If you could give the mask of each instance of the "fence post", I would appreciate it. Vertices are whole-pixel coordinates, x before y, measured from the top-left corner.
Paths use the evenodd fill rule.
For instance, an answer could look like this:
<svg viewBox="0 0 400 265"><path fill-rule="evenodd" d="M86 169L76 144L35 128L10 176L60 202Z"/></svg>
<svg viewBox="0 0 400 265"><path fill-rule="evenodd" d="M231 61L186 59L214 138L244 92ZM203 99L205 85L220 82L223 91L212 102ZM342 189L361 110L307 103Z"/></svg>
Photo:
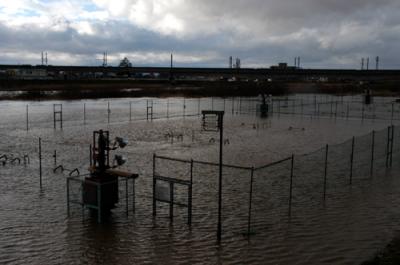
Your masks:
<svg viewBox="0 0 400 265"><path fill-rule="evenodd" d="M92 160L93 162L92 149L92 145L91 143L89 147L90 151L89 149L89 155L90 157L89 158L91 168L93 165Z"/></svg>
<svg viewBox="0 0 400 265"><path fill-rule="evenodd" d="M389 162L390 148L390 136L391 128L390 125L387 129L387 138L386 153L386 168L390 167L389 166Z"/></svg>
<svg viewBox="0 0 400 265"><path fill-rule="evenodd" d="M250 186L249 203L248 218L248 222L247 233L249 239L250 237L251 225L251 221L252 203L253 185L254 167L251 168L250 182Z"/></svg>
<svg viewBox="0 0 400 265"><path fill-rule="evenodd" d="M190 226L192 222L192 198L193 180L193 159L191 159L190 164L190 184L188 194L189 192L188 205L188 225Z"/></svg>
<svg viewBox="0 0 400 265"><path fill-rule="evenodd" d="M337 116L337 111L338 103L336 100L335 105L335 119Z"/></svg>
<svg viewBox="0 0 400 265"><path fill-rule="evenodd" d="M41 139L39 136L39 167L40 183L40 189L42 189L42 156L41 143Z"/></svg>
<svg viewBox="0 0 400 265"><path fill-rule="evenodd" d="M132 103L130 100L129 105L129 121L132 121Z"/></svg>
<svg viewBox="0 0 400 265"><path fill-rule="evenodd" d="M350 177L349 184L352 185L353 172L353 168L354 154L355 141L355 137L353 135L352 142L352 146L350 160Z"/></svg>
<svg viewBox="0 0 400 265"><path fill-rule="evenodd" d="M169 119L169 98L167 98L167 119Z"/></svg>
<svg viewBox="0 0 400 265"><path fill-rule="evenodd" d="M291 160L291 164L290 181L289 198L289 218L291 215L292 198L293 182L294 165L294 154L292 154Z"/></svg>
<svg viewBox="0 0 400 265"><path fill-rule="evenodd" d="M394 111L394 104L392 101L391 106L391 125L393 123Z"/></svg>
<svg viewBox="0 0 400 265"><path fill-rule="evenodd" d="M125 194L126 198L125 196L126 202L126 214L128 217L129 213L128 206L129 206L128 195L128 178L125 178Z"/></svg>
<svg viewBox="0 0 400 265"><path fill-rule="evenodd" d="M102 215L101 210L102 206L101 208L101 195L102 197L101 190L101 184L97 184L97 198L98 206L97 204L98 210L98 223L101 223L101 219Z"/></svg>
<svg viewBox="0 0 400 265"><path fill-rule="evenodd" d="M83 110L83 122L85 126L86 124L86 103L84 103Z"/></svg>
<svg viewBox="0 0 400 265"><path fill-rule="evenodd" d="M327 179L327 174L328 158L329 146L327 143L325 153L325 158L324 175L324 183L323 198L325 202L326 196Z"/></svg>
<svg viewBox="0 0 400 265"><path fill-rule="evenodd" d="M29 128L29 111L28 110L29 106L27 104L26 106L26 129L28 132Z"/></svg>
<svg viewBox="0 0 400 265"><path fill-rule="evenodd" d="M393 124L392 127L392 134L391 149L390 162L390 166L392 166L393 149L394 141L394 130L395 128Z"/></svg>
<svg viewBox="0 0 400 265"><path fill-rule="evenodd" d="M67 215L69 218L70 214L70 202L69 197L70 199L69 192L70 194L69 190L70 186L69 188L69 181L70 181L68 177L67 179L67 185L66 189L67 203Z"/></svg>
<svg viewBox="0 0 400 265"><path fill-rule="evenodd" d="M107 109L108 117L107 115L108 119L107 117L108 121L108 125L110 122L110 111L111 113L110 106L110 102L108 101Z"/></svg>
<svg viewBox="0 0 400 265"><path fill-rule="evenodd" d="M156 216L156 180L155 175L156 163L155 165L156 159L156 154L153 154L153 216Z"/></svg>
<svg viewBox="0 0 400 265"><path fill-rule="evenodd" d="M174 183L172 182L168 183L170 184L170 206L169 210L170 220L173 221L174 213L173 215L174 205Z"/></svg>
<svg viewBox="0 0 400 265"><path fill-rule="evenodd" d="M183 98L183 118L185 118L186 110L186 105L185 98Z"/></svg>
<svg viewBox="0 0 400 265"><path fill-rule="evenodd" d="M135 180L133 177L132 182L132 208L134 213L135 211L135 203L136 205L135 197L136 193L135 195Z"/></svg>
<svg viewBox="0 0 400 265"><path fill-rule="evenodd" d="M375 141L375 132L373 129L372 134L372 141L371 145L372 143L371 150L371 162L370 175L372 178L373 174L374 158Z"/></svg>
<svg viewBox="0 0 400 265"><path fill-rule="evenodd" d="M54 150L54 156L53 154L54 162L54 166L57 166L57 152L58 151Z"/></svg>

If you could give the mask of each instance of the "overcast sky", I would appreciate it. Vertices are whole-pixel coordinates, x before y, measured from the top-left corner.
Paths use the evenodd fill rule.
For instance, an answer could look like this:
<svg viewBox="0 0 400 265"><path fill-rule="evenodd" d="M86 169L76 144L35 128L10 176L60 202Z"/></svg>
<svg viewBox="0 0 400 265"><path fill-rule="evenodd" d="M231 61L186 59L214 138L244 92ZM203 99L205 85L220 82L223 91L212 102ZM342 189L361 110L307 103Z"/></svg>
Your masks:
<svg viewBox="0 0 400 265"><path fill-rule="evenodd" d="M181 0L0 0L0 64L15 63L41 64L41 51L47 51L50 65L100 65L102 61L102 53L107 50L109 65L116 65L125 56L135 65L168 66L170 53L174 53L175 66L188 66L227 67L229 56L241 58L242 67L268 67L279 62L287 62L292 66L295 56L300 56L303 68L360 68L361 57L370 57L370 66L374 69L376 56L380 56L381 68L400 68L400 0Z"/></svg>

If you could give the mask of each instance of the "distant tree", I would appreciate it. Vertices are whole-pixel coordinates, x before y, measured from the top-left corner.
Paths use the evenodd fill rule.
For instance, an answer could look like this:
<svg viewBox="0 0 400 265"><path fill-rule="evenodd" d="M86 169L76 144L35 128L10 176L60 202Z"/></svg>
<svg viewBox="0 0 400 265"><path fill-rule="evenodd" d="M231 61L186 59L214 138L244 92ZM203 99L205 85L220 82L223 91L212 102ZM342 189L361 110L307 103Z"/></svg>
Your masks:
<svg viewBox="0 0 400 265"><path fill-rule="evenodd" d="M119 67L132 67L132 64L126 56L125 58L123 58L120 62Z"/></svg>

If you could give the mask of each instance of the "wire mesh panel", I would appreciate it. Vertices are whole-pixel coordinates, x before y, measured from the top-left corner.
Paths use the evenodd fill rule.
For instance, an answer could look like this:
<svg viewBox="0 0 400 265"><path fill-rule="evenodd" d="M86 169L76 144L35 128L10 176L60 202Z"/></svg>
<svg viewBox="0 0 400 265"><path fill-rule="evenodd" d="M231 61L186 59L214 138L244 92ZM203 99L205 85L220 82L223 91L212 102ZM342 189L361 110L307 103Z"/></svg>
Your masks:
<svg viewBox="0 0 400 265"><path fill-rule="evenodd" d="M295 212L300 209L311 207L321 202L323 198L325 174L325 169L326 149L323 148L309 154L294 156L293 191L292 208L294 213Z"/></svg>
<svg viewBox="0 0 400 265"><path fill-rule="evenodd" d="M272 226L279 226L281 221L287 216L289 207L290 180L291 166L291 160L286 160L286 161L263 168L255 170L254 174L253 195L251 217L251 225L250 232L256 235L266 235L272 228Z"/></svg>
<svg viewBox="0 0 400 265"><path fill-rule="evenodd" d="M354 145L353 162L352 173L353 173L352 180L358 180L367 179L371 177L370 170L371 161L372 147L372 133L366 135L355 138Z"/></svg>

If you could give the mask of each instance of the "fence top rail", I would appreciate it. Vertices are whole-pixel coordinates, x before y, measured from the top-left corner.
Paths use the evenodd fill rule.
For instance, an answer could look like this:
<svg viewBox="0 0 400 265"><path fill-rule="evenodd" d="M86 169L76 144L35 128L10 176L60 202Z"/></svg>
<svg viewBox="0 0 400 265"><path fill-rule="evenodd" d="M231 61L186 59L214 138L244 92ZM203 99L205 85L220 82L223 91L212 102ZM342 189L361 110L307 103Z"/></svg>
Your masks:
<svg viewBox="0 0 400 265"><path fill-rule="evenodd" d="M288 161L292 159L292 156L290 156L290 157L282 159L283 160L276 161L262 166L255 168L254 167L254 171L255 171L267 168L268 167L274 166L275 165Z"/></svg>
<svg viewBox="0 0 400 265"><path fill-rule="evenodd" d="M193 163L206 165L219 166L219 163L202 161L193 160L181 159L163 156L155 155L155 158L158 159L168 160L173 161L187 163ZM251 167L238 166L236 165L223 164L223 167L239 169L247 170L251 170L253 168Z"/></svg>
<svg viewBox="0 0 400 265"><path fill-rule="evenodd" d="M189 186L192 184L191 181L178 179L174 178L166 177L158 175L154 175L154 179L163 181L171 183L179 184Z"/></svg>

